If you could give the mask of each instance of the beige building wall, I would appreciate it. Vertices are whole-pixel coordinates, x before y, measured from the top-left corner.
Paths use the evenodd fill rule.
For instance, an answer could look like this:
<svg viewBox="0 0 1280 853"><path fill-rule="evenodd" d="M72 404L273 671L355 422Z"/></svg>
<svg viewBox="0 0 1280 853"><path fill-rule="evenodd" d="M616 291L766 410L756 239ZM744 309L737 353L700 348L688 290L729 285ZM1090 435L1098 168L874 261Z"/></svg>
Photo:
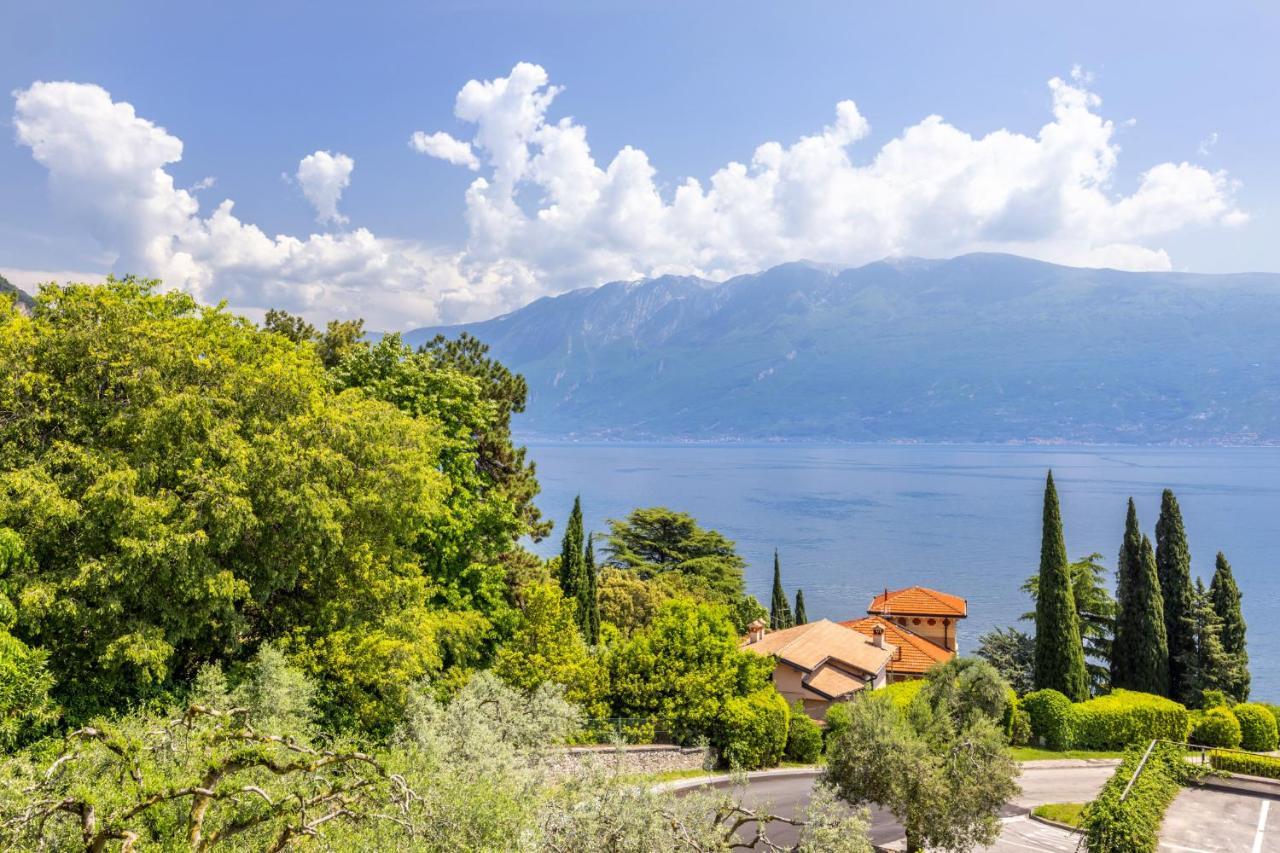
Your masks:
<svg viewBox="0 0 1280 853"><path fill-rule="evenodd" d="M886 618L931 641L938 645L951 650L957 650L957 620L953 618L914 616L903 616L893 615Z"/></svg>

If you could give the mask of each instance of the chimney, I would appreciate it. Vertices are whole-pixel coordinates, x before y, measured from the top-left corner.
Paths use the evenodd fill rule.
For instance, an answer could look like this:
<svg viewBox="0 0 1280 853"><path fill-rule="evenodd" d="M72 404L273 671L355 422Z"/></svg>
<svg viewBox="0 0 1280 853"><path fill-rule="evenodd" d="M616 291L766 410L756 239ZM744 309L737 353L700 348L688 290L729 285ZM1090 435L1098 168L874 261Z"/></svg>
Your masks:
<svg viewBox="0 0 1280 853"><path fill-rule="evenodd" d="M764 620L757 619L748 625L748 643L753 644L760 641L766 633L766 626Z"/></svg>
<svg viewBox="0 0 1280 853"><path fill-rule="evenodd" d="M884 639L885 629L880 623L873 626L873 643L878 648L884 648Z"/></svg>

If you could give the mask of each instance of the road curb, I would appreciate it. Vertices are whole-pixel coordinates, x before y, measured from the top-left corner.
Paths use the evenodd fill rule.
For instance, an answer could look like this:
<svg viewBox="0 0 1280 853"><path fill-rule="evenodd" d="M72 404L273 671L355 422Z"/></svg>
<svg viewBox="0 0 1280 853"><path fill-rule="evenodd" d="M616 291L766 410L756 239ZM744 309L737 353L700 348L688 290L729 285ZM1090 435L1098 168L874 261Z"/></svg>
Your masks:
<svg viewBox="0 0 1280 853"><path fill-rule="evenodd" d="M1073 834L1083 834L1083 830L1079 827L1074 826L1037 815L1032 811L1026 816L1030 819L1039 823L1067 831Z"/></svg>
<svg viewBox="0 0 1280 853"><path fill-rule="evenodd" d="M781 768L748 772L743 776L736 776L732 774L713 774L661 783L651 788L656 792L669 792L701 787L720 787L744 778L748 782L760 779L796 777L818 777L824 772L823 768L816 767Z"/></svg>

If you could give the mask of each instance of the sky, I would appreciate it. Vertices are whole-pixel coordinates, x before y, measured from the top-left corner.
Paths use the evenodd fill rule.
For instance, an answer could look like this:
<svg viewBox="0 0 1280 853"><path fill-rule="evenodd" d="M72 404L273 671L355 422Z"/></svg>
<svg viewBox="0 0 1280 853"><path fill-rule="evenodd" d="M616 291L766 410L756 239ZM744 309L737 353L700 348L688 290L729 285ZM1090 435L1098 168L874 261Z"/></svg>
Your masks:
<svg viewBox="0 0 1280 853"><path fill-rule="evenodd" d="M797 259L852 267L888 256L946 257L973 251L1005 251L1072 265L1202 272L1280 271L1280 50L1280 8L1272 3L972 3L660 2L224 3L5 1L0 46L0 115L8 130L0 151L0 273L18 285L137 272L255 317L275 306L318 320L359 316L387 331L492 317L544 296L608 281L671 273L721 279Z"/></svg>

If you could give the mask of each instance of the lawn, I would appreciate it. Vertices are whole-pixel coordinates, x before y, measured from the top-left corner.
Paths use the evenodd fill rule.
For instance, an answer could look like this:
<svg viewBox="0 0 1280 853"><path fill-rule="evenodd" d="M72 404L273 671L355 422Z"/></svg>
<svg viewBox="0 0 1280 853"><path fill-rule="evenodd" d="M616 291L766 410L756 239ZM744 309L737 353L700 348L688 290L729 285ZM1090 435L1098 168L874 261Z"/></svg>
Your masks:
<svg viewBox="0 0 1280 853"><path fill-rule="evenodd" d="M1075 827L1079 827L1081 820L1081 813L1085 805L1084 803L1053 803L1035 807L1033 813L1037 816L1060 823Z"/></svg>
<svg viewBox="0 0 1280 853"><path fill-rule="evenodd" d="M1034 747L1013 747L1010 751L1015 760L1021 762L1041 760L1066 759L1120 759L1125 754L1121 751L1104 751L1074 750L1056 751Z"/></svg>

